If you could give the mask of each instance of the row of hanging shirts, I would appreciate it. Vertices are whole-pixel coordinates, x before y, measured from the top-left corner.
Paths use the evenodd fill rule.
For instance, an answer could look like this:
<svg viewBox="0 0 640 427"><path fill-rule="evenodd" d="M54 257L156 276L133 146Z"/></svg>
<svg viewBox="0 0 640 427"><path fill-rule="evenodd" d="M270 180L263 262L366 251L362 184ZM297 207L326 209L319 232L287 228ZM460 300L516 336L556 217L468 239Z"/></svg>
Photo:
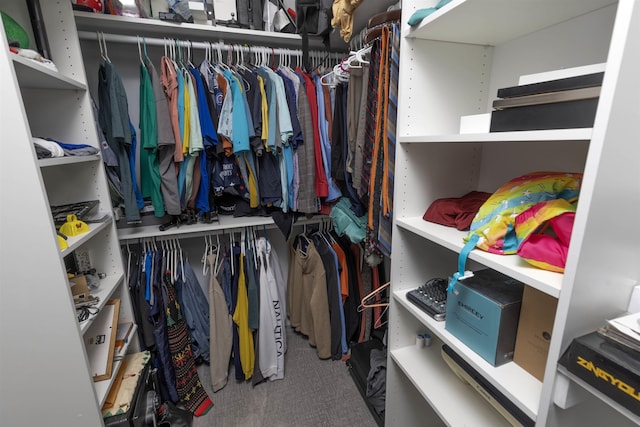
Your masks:
<svg viewBox="0 0 640 427"><path fill-rule="evenodd" d="M183 250L178 239L157 240L152 238L142 240L135 250L127 243L127 280L138 331L140 346L144 349L152 351L154 356L154 365L158 367L159 392L163 401L170 400L175 403L179 402L196 417L207 412L213 405L201 381L196 367L198 363L210 361L210 351L203 328L195 327L209 322L203 309L207 307L203 292Z"/></svg>
<svg viewBox="0 0 640 427"><path fill-rule="evenodd" d="M298 67L295 71L291 68L292 62L301 63L301 52L297 50L280 48L276 49L256 46L227 45L220 43L196 42L188 42L165 39L161 41L153 39L154 44L161 42L165 49L165 58L169 58L176 65L181 65L181 69L185 76L189 77L189 71L193 72L198 69L192 64L192 56L194 47L204 48L205 56L203 63L207 63L207 69L213 69L218 73L224 73L231 84L235 83L225 72L236 74L237 70L246 70L248 64L258 70L262 68L269 71L273 71L273 67L277 66L275 72L288 72L290 78L296 79L295 74L299 71ZM307 141L324 137L328 141L324 141L320 144L314 140L314 145L316 160L316 175L325 176L330 176L330 163L331 159L330 144L328 140L331 136L327 134L327 122L331 120L333 106L328 107L328 117L321 116L325 108L320 104L330 102L332 95L324 96L316 86L316 93L309 97L308 102L313 102L312 97L319 104L315 107L318 116L314 117L314 125L318 127L324 126L325 132L315 132L305 138ZM282 197L281 206L275 205L282 208L285 213L289 208L296 210L295 201L291 202L293 180L291 174L296 162L289 156L293 155L288 151L285 144L285 152L283 156L279 151L274 154L279 157L280 174L282 179ZM183 210L188 200L194 200L187 197L195 191L193 187L194 183L189 177L188 173L194 169L194 161L191 157L188 162L182 164L178 176L178 190L180 194L180 206ZM244 181L242 187L251 189L258 188L249 181L256 178L251 172L256 170L251 158L247 156L246 167L242 161L237 162L240 167L239 173ZM163 216L164 212L161 193L156 187L156 191L143 191L142 197L151 197L157 216ZM312 53L311 55L313 66L330 61L334 61L339 58L340 54ZM147 40L137 38L140 57L141 69L150 62L146 52ZM212 167L206 165L205 157L212 157L208 156L200 156L200 164L203 181L199 182L206 186L209 175L207 171L211 172ZM245 78L238 79L241 96L251 89ZM333 83L326 83L321 79L312 79L304 83L333 87ZM207 152L206 148L199 146L192 146L189 152L190 156L199 152ZM208 198L199 194L197 199L204 202L199 211L206 210ZM279 115L284 112L281 106L288 102L282 96L279 101ZM306 209L298 211L306 213L314 213L318 212L313 207L309 209L308 204ZM103 52L103 58L108 59L106 44L103 40L104 46L100 45ZM272 130L283 123L267 123ZM156 181L162 181L163 185L166 175L160 174L162 179L156 178ZM175 210L165 209L169 214L176 215ZM340 191L334 191L334 200L340 195ZM322 189L317 197L326 197ZM252 208L256 207L256 200L251 200ZM178 140L180 135L184 135L184 131L175 134ZM144 185L145 179L143 175L142 180L142 188L149 187ZM275 119L274 115L268 114L268 120ZM227 55L226 62L222 51L226 50ZM299 82L295 82L297 89L302 87ZM324 167L323 171L318 168L318 163ZM220 122L218 122L218 133L220 133ZM332 187L332 182L328 179L328 185ZM140 204L140 197L137 197L138 207ZM265 140L264 133L260 137ZM185 175L187 179L183 185ZM158 201L154 203L154 196ZM212 138L215 138L215 130ZM270 103L267 108L272 107ZM202 65L198 68L202 70ZM182 160L178 158L173 160ZM322 161L318 161L320 157Z"/></svg>
<svg viewBox="0 0 640 427"><path fill-rule="evenodd" d="M354 343L364 341L367 334L367 314L361 306L361 296L371 287L363 279L361 272L362 248L344 236L338 236L330 223L321 222L319 227L296 234L289 242L289 262L287 292L287 311L292 329L308 337L309 344L316 348L318 358L338 360L348 357L349 348Z"/></svg>
<svg viewBox="0 0 640 427"><path fill-rule="evenodd" d="M189 357L190 363L208 363L213 391L221 390L227 383L230 361L234 366L236 379L240 381L252 381L254 385L266 380L272 381L284 378L284 356L287 348L285 321L287 317L285 298L287 282L282 270L279 258L266 236L266 230L259 231L250 227L240 230L224 231L220 234L208 234L204 236L204 251L200 260L203 265L202 277L208 282L202 287L178 239L143 239L134 251L127 243L127 277L143 347L156 350L159 357L166 356L160 376L167 398L176 403L184 398L176 380L170 356L174 343L163 338L162 332L176 324L176 315L186 323L190 355L183 351L183 357ZM168 318L169 309L178 307L179 312Z"/></svg>

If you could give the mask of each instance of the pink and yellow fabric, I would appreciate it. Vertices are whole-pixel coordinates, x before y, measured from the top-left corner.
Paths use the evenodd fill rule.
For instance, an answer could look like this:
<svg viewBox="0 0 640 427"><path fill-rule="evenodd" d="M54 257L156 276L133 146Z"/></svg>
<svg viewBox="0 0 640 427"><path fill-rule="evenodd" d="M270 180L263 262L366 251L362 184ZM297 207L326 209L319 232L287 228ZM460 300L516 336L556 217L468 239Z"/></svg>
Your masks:
<svg viewBox="0 0 640 427"><path fill-rule="evenodd" d="M471 236L475 235L479 237L476 244L477 248L496 254L516 254L520 243L516 234L516 218L522 213L540 203L556 200L562 200L570 204L576 202L578 198L582 179L582 173L546 172L534 172L511 180L503 185L482 205L471 224L470 231L464 240L468 243ZM534 227L532 222L522 224L522 235L530 236ZM558 206L552 205L540 206L543 215L549 210L553 211ZM539 238L535 237L534 242Z"/></svg>
<svg viewBox="0 0 640 427"><path fill-rule="evenodd" d="M562 199L557 199L536 204L516 217L515 230L519 244L517 254L532 265L549 271L563 272L565 266L575 215L576 206Z"/></svg>

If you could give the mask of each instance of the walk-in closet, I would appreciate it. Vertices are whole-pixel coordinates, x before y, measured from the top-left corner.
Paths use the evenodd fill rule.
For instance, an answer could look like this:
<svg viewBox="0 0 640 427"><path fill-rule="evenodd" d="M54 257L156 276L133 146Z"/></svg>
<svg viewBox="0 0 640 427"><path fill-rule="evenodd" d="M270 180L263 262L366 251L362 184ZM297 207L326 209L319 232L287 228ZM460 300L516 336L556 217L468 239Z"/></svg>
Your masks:
<svg viewBox="0 0 640 427"><path fill-rule="evenodd" d="M640 234L633 221L640 204L639 145L640 5L631 0L0 0L0 142L0 419L0 426L120 427L423 426L639 426L640 354Z"/></svg>

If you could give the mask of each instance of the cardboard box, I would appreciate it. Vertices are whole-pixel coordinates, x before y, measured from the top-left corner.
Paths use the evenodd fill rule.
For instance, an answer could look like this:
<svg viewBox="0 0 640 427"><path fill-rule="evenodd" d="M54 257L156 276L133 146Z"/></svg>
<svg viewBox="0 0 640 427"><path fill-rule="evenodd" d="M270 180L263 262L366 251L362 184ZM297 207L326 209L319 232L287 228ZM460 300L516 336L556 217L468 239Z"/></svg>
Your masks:
<svg viewBox="0 0 640 427"><path fill-rule="evenodd" d="M611 342L595 332L588 334L574 339L559 361L559 365L563 366L569 372L582 380L600 392L609 397L636 415L640 415L639 393L640 387L640 353Z"/></svg>
<svg viewBox="0 0 640 427"><path fill-rule="evenodd" d="M79 275L74 277L69 278L70 286L72 294L74 299L85 300L89 298L90 292L87 281L86 277L83 275Z"/></svg>
<svg viewBox="0 0 640 427"><path fill-rule="evenodd" d="M474 276L457 282L454 286L453 291L448 295L445 328L488 362L496 367L512 360L524 285L523 283L491 269L486 269L474 272Z"/></svg>
<svg viewBox="0 0 640 427"><path fill-rule="evenodd" d="M539 380L543 382L545 368L557 305L557 299L534 288L525 285L523 295L513 361Z"/></svg>

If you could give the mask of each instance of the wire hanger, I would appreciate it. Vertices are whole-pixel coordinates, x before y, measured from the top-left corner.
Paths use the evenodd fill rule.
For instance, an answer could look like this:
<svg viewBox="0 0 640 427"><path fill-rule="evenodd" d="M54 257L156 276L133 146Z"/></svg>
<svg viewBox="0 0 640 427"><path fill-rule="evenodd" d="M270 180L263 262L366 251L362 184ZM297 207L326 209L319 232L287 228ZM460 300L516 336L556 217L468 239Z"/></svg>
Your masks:
<svg viewBox="0 0 640 427"><path fill-rule="evenodd" d="M383 302L374 302L371 300L381 296L380 294L386 290L390 285L389 281L378 288L374 290L361 299L361 303L358 308L359 312L366 308L383 307L389 307L388 297L384 296Z"/></svg>
<svg viewBox="0 0 640 427"><path fill-rule="evenodd" d="M389 322L388 321L388 316L385 321L382 321L389 308L388 304L387 304L379 315L374 319L373 328L377 329Z"/></svg>

